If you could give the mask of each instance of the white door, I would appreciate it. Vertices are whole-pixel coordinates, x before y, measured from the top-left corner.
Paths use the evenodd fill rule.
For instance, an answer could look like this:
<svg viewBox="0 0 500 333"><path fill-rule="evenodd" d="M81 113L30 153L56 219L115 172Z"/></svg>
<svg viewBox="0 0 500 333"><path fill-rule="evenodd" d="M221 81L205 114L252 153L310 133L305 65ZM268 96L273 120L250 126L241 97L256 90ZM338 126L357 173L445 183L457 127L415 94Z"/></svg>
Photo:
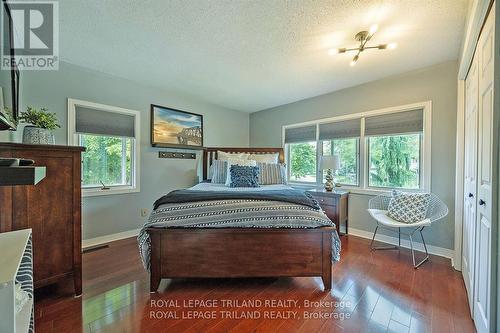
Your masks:
<svg viewBox="0 0 500 333"><path fill-rule="evenodd" d="M492 158L493 152L492 148L493 132L493 88L494 34L494 5L481 34L477 47L479 84L478 123L478 149L477 210L475 260L476 267L474 281L474 319L476 327L479 333L488 332L492 329L490 301L491 291L491 252L492 230L491 226L492 210Z"/></svg>
<svg viewBox="0 0 500 333"><path fill-rule="evenodd" d="M464 194L463 221L462 254L462 272L468 296L468 301L472 312L473 306L475 244L476 208L477 170L477 150L478 98L478 74L477 57L474 58L465 83L466 92L465 97L465 149L464 154L465 158L464 165Z"/></svg>

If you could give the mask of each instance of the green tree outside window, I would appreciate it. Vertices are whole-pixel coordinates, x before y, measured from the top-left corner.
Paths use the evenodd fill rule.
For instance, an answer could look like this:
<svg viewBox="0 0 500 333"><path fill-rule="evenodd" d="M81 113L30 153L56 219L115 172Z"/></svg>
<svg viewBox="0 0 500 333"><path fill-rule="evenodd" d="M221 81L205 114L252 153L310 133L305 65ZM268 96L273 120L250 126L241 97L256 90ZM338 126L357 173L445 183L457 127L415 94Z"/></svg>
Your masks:
<svg viewBox="0 0 500 333"><path fill-rule="evenodd" d="M315 182L316 172L316 142L310 142L306 143L298 143L290 145L290 176L291 180L300 181L304 181Z"/></svg>
<svg viewBox="0 0 500 333"><path fill-rule="evenodd" d="M82 134L80 137L80 142L86 149L82 156L82 172L83 186L88 187L101 186L101 182L107 186L120 185L131 185L132 179L132 169L131 148L132 139L128 138L99 136L95 135Z"/></svg>
<svg viewBox="0 0 500 333"><path fill-rule="evenodd" d="M369 186L380 187L413 188L419 188L420 162L420 134L411 134L407 135L387 136L375 136L369 138Z"/></svg>

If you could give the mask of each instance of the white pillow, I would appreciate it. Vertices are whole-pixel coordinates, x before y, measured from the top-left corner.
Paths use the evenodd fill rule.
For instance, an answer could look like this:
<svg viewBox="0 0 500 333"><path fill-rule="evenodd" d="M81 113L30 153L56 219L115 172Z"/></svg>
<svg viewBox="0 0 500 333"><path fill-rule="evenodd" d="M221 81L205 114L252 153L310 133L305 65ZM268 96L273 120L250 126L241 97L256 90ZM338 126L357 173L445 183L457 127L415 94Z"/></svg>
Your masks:
<svg viewBox="0 0 500 333"><path fill-rule="evenodd" d="M230 171L231 165L250 166L257 166L257 162L255 160L239 159L233 159L235 158L227 160L227 173L225 185L230 187L231 181L231 175Z"/></svg>
<svg viewBox="0 0 500 333"><path fill-rule="evenodd" d="M241 159L245 160L249 159L250 154L246 153L230 153L221 151L217 151L217 160L228 161L226 160L233 159Z"/></svg>
<svg viewBox="0 0 500 333"><path fill-rule="evenodd" d="M252 154L247 158L250 160L254 160L258 163L278 164L279 162L279 154L277 153L266 153L262 154Z"/></svg>

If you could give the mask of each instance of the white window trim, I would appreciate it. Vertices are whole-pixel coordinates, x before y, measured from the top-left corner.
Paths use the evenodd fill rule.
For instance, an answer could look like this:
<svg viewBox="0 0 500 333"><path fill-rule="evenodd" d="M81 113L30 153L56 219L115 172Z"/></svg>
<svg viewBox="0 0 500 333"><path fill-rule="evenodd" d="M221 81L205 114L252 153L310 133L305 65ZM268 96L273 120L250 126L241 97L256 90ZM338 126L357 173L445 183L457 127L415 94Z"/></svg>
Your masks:
<svg viewBox="0 0 500 333"><path fill-rule="evenodd" d="M68 98L68 145L79 146L79 136L76 132L76 107L79 106L91 109L130 115L134 116L135 139L133 140L134 146L132 164L132 185L113 186L108 190L103 190L100 188L82 188L82 196L86 197L123 194L140 192L140 112L138 111L102 104L75 99Z"/></svg>
<svg viewBox="0 0 500 333"><path fill-rule="evenodd" d="M410 104L373 110L351 114L292 124L282 126L282 146L286 148L285 141L285 129L313 125L317 126L316 138L317 146L319 145L319 125L323 123L334 122L347 120L361 118L361 132L359 146L359 186L354 186L342 185L341 189L350 191L351 193L372 195L387 194L391 192L392 188L377 188L368 186L368 178L366 174L368 165L368 150L366 146L366 139L364 133L365 121L365 117L409 111L419 109L423 109L423 130L421 150L422 166L420 173L420 177L421 185L420 189L404 189L404 191L427 192L431 192L431 141L432 119L432 101L425 101ZM318 188L324 186L318 175L315 183L289 181L290 186L309 188ZM285 151L285 160L288 164L289 152L289 146ZM289 180L290 170L288 170L288 178Z"/></svg>

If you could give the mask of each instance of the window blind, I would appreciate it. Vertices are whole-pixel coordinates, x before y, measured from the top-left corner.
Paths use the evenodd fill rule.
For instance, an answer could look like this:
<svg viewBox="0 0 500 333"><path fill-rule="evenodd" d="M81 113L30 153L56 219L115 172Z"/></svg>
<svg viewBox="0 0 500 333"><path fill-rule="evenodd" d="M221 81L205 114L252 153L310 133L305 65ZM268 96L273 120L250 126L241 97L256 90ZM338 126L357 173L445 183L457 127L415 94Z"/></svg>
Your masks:
<svg viewBox="0 0 500 333"><path fill-rule="evenodd" d="M368 136L378 135L397 134L421 132L423 131L423 110L419 110L407 111L388 114L378 116L366 117L365 120L365 135Z"/></svg>
<svg viewBox="0 0 500 333"><path fill-rule="evenodd" d="M135 138L135 117L132 115L112 112L87 108L79 106L76 106L75 111L76 125L75 123L76 132L80 133L100 135L110 136L127 137Z"/></svg>
<svg viewBox="0 0 500 333"><path fill-rule="evenodd" d="M299 127L291 128L285 128L285 143L296 143L305 142L316 141L316 125L312 125L308 126Z"/></svg>
<svg viewBox="0 0 500 333"><path fill-rule="evenodd" d="M319 140L330 140L342 138L346 138L359 137L361 132L361 119L360 118L356 119L335 122L325 123L319 125Z"/></svg>

